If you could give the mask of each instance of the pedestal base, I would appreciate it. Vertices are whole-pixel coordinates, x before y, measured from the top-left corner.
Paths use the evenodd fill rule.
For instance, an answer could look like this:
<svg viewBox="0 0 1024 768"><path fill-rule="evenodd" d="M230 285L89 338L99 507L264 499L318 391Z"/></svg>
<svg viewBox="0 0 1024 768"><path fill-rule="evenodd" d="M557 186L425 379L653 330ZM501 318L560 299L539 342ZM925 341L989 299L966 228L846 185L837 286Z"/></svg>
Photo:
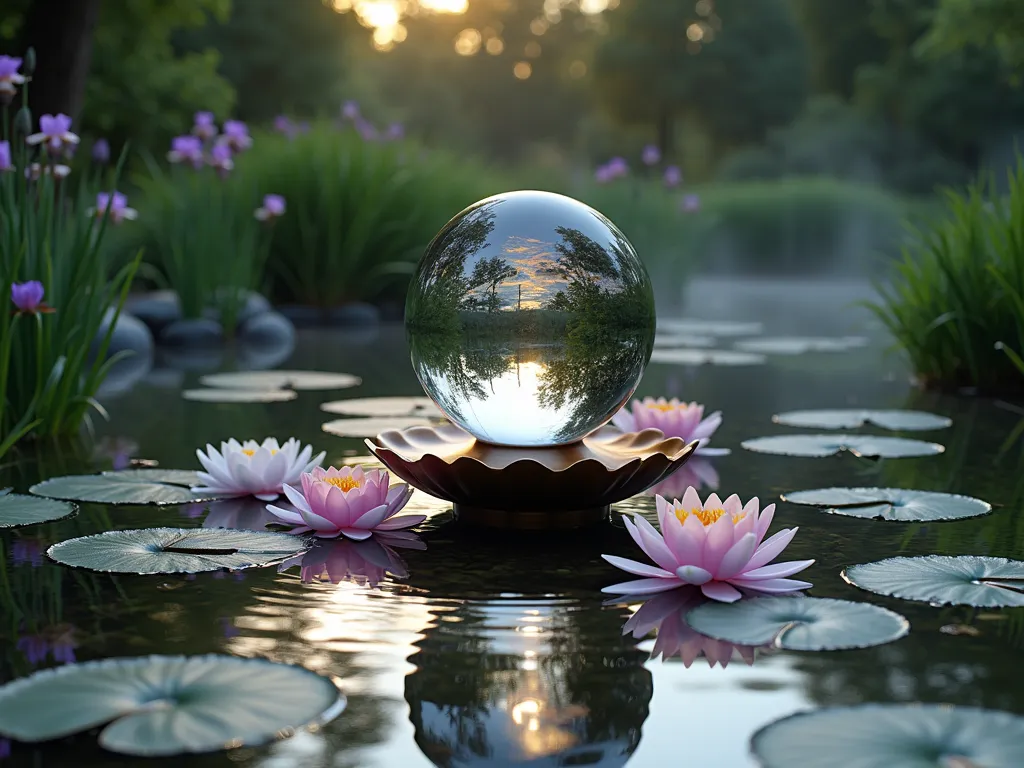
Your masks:
<svg viewBox="0 0 1024 768"><path fill-rule="evenodd" d="M600 506L579 510L556 511L504 510L483 508L476 506L456 503L453 508L456 519L461 523L474 526L512 530L560 530L577 528L597 524L609 519L610 505Z"/></svg>

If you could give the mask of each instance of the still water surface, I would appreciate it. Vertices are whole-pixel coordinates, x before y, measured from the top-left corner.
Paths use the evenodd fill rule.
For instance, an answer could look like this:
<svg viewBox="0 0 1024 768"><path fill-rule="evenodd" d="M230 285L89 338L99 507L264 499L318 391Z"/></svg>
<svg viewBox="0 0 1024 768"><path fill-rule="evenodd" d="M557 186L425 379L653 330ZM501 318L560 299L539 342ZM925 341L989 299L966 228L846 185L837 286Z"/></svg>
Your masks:
<svg viewBox="0 0 1024 768"><path fill-rule="evenodd" d="M298 663L337 678L350 703L343 715L317 733L305 733L267 748L154 762L158 764L276 768L416 768L420 766L702 766L747 768L747 737L757 728L797 710L824 705L885 701L951 702L1024 713L1024 611L977 612L876 598L846 585L838 575L844 565L900 554L985 554L1024 557L1024 452L1021 441L1004 446L1020 418L990 401L923 394L912 389L899 359L885 356L885 339L863 311L845 306L865 292L862 286L703 282L691 286L685 305L686 316L765 322L765 335L868 335L873 344L850 352L776 357L757 367L649 366L638 395L684 396L726 415L714 443L734 452L714 462L720 493L773 501L784 491L840 485L876 485L968 493L998 506L989 517L959 522L909 525L836 517L782 503L774 526L801 526L785 558L818 560L802 577L814 583L811 595L878 602L909 617L913 632L896 643L870 649L825 653L759 652L751 666L737 653L727 667L647 658L654 642L621 635L630 607L604 605L600 587L628 578L600 560L600 553L640 556L617 520L587 532L515 535L467 531L451 523L445 504L418 494L412 503L433 515L424 528L425 551L399 550L408 574L376 590L348 581L303 584L297 567L279 574L272 568L225 575L117 577L63 569L40 554L51 542L108 528L202 525L201 508L108 508L86 505L74 520L3 533L5 616L16 606L32 621L0 628L0 680L71 658L80 660L129 655L221 652ZM54 454L43 449L18 466L0 468L0 483L22 491L42 477L106 468L128 456L156 460L166 467L195 468L195 447L229 438L297 437L325 450L331 463L366 454L360 440L324 435L319 402L347 397L419 394L400 326L373 331L303 331L293 356L282 367L350 372L363 377L362 387L338 392L303 392L296 401L266 405L218 405L184 401L178 390L195 384L197 372L164 371L106 403L112 420L97 427L103 449ZM743 438L793 431L771 424L771 415L783 409L853 407L928 409L954 418L953 429L920 435L948 446L938 457L868 462L852 458L804 459L751 454L738 447ZM99 751L92 733L43 746L15 746L3 765L104 767L142 764ZM334 568L365 566L347 550L338 550ZM653 514L653 500L644 496L620 506Z"/></svg>

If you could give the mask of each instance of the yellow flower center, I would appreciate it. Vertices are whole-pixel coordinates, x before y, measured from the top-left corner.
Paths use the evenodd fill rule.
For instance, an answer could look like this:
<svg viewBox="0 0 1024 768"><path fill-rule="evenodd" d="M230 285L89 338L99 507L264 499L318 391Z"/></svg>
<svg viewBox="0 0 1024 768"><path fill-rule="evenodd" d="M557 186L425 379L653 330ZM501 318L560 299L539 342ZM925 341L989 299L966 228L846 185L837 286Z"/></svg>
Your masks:
<svg viewBox="0 0 1024 768"><path fill-rule="evenodd" d="M323 481L341 489L344 493L360 487L360 482L350 475L349 476L337 477L325 477Z"/></svg>
<svg viewBox="0 0 1024 768"><path fill-rule="evenodd" d="M242 453L247 456L251 457L255 455L256 451L255 449L242 449ZM275 455L278 451L275 449L270 449L271 455Z"/></svg>
<svg viewBox="0 0 1024 768"><path fill-rule="evenodd" d="M709 509L694 508L688 511L684 509L676 509L675 512L677 519L684 524L688 516L692 514L705 526L711 525L727 514L723 508ZM732 515L732 521L735 526L746 517L741 513Z"/></svg>
<svg viewBox="0 0 1024 768"><path fill-rule="evenodd" d="M687 410L690 406L686 404L658 403L647 404L648 409L655 410L662 412L668 412L676 410Z"/></svg>

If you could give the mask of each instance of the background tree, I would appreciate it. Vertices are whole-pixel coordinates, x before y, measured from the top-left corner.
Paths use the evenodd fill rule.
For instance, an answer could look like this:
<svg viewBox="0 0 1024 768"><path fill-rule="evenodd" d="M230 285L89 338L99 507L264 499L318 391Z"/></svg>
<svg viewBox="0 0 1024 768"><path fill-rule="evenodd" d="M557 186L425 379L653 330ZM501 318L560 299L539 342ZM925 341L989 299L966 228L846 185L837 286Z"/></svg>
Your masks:
<svg viewBox="0 0 1024 768"><path fill-rule="evenodd" d="M866 63L877 63L884 58L888 49L871 22L872 0L789 0L807 41L812 86L816 92L836 94L846 100L854 95L857 68Z"/></svg>
<svg viewBox="0 0 1024 768"><path fill-rule="evenodd" d="M596 53L594 87L612 113L622 122L656 124L662 152L671 155L676 123L680 118L701 127L720 149L762 139L768 128L786 123L798 113L807 94L807 48L790 6L783 0L703 0L695 4L655 0L631 0L623 3L610 22L612 31Z"/></svg>

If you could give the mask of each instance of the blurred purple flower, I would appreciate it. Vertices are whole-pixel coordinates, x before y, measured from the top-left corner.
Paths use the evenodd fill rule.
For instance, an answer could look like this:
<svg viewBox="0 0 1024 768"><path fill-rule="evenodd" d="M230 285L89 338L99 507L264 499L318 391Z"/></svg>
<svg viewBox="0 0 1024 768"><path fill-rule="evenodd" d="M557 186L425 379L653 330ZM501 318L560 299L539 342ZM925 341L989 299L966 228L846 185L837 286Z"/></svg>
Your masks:
<svg viewBox="0 0 1024 768"><path fill-rule="evenodd" d="M681 211L688 213L694 213L699 211L701 207L700 197L696 194L686 194L681 201Z"/></svg>
<svg viewBox="0 0 1024 768"><path fill-rule="evenodd" d="M274 219L284 215L286 208L286 203L283 196L275 194L266 194L263 199L263 205L255 210L255 216L258 220L263 221Z"/></svg>
<svg viewBox="0 0 1024 768"><path fill-rule="evenodd" d="M96 140L93 144L91 153L93 161L99 164L107 164L110 160L111 152L109 143L104 137Z"/></svg>
<svg viewBox="0 0 1024 768"><path fill-rule="evenodd" d="M17 72L23 62L21 58L8 56L4 55L0 55L0 102L9 104L16 91L16 86L25 83L25 77Z"/></svg>
<svg viewBox="0 0 1024 768"><path fill-rule="evenodd" d="M678 186L682 183L682 173L679 167L674 165L666 167L664 174L664 185L669 188L674 188Z"/></svg>
<svg viewBox="0 0 1024 768"><path fill-rule="evenodd" d="M31 280L24 283L11 283L11 298L17 309L16 314L33 314L51 312L55 311L43 302L44 288L41 282L36 280Z"/></svg>
<svg viewBox="0 0 1024 768"><path fill-rule="evenodd" d="M231 146L226 143L218 143L212 149L208 161L210 165L218 170L222 175L226 175L233 167L233 156Z"/></svg>
<svg viewBox="0 0 1024 768"><path fill-rule="evenodd" d="M78 144L80 138L70 130L72 122L71 118L63 113L55 115L46 114L40 117L40 131L27 137L26 142L31 145L46 143L47 151L54 156L64 153L70 146Z"/></svg>
<svg viewBox="0 0 1024 768"><path fill-rule="evenodd" d="M224 124L223 134L220 140L225 144L234 152L240 152L245 150L252 146L252 140L249 134L248 127L244 122L235 120L227 120Z"/></svg>
<svg viewBox="0 0 1024 768"><path fill-rule="evenodd" d="M187 518L194 519L201 517L207 509L207 505L203 503L193 503L181 508L181 514Z"/></svg>
<svg viewBox="0 0 1024 768"><path fill-rule="evenodd" d="M14 166L12 161L10 145L9 141L4 140L0 142L0 172L9 171L13 170Z"/></svg>
<svg viewBox="0 0 1024 768"><path fill-rule="evenodd" d="M397 141L403 139L405 134L404 125L398 122L393 122L387 127L385 134L385 138L390 141Z"/></svg>
<svg viewBox="0 0 1024 768"><path fill-rule="evenodd" d="M658 164L661 160L661 152L658 146L650 144L645 146L642 152L642 160L644 164L650 167Z"/></svg>
<svg viewBox="0 0 1024 768"><path fill-rule="evenodd" d="M96 206L88 211L89 215L101 218L108 214L111 222L115 225L119 224L124 220L133 220L137 218L137 211L127 206L127 197L122 193L115 191L111 193L101 192L97 194Z"/></svg>
<svg viewBox="0 0 1024 768"><path fill-rule="evenodd" d="M28 539L18 538L12 544L12 558L15 565L30 565L33 567L40 567L43 563L43 554L42 547L38 541L34 539Z"/></svg>
<svg viewBox="0 0 1024 768"><path fill-rule="evenodd" d="M35 667L39 665L45 661L49 653L49 644L44 636L40 635L24 635L19 637L16 643L16 647L23 655L30 666Z"/></svg>
<svg viewBox="0 0 1024 768"><path fill-rule="evenodd" d="M73 664L77 660L74 652L78 645L74 638L74 631L73 627L67 627L65 631L55 637L51 645L50 652L53 660L61 664Z"/></svg>
<svg viewBox="0 0 1024 768"><path fill-rule="evenodd" d="M222 633L225 638L228 639L238 636L240 633L239 629L236 627L232 619L227 617L223 617L220 619L222 627Z"/></svg>
<svg viewBox="0 0 1024 768"><path fill-rule="evenodd" d="M213 113L208 111L200 111L195 113L192 133L204 141L211 139L217 135L218 131Z"/></svg>
<svg viewBox="0 0 1024 768"><path fill-rule="evenodd" d="M375 141L379 138L379 134L376 128L368 121L360 117L356 117L354 121L355 127L357 131L363 139L365 141Z"/></svg>
<svg viewBox="0 0 1024 768"><path fill-rule="evenodd" d="M607 167L613 178L622 177L628 175L629 169L627 161L621 157L614 157L608 162Z"/></svg>
<svg viewBox="0 0 1024 768"><path fill-rule="evenodd" d="M614 178L610 168L606 165L601 165L596 168L594 174L595 181L602 184L610 182Z"/></svg>
<svg viewBox="0 0 1024 768"><path fill-rule="evenodd" d="M5 760L11 756L11 741L5 738L0 738L0 760Z"/></svg>
<svg viewBox="0 0 1024 768"><path fill-rule="evenodd" d="M351 100L344 101L341 111L342 117L349 120L356 120L360 115L360 108L358 102Z"/></svg>
<svg viewBox="0 0 1024 768"><path fill-rule="evenodd" d="M202 142L198 137L187 135L182 135L172 139L171 150L168 154L168 160L173 163L189 162L196 168L201 168L204 161Z"/></svg>
<svg viewBox="0 0 1024 768"><path fill-rule="evenodd" d="M288 116L284 115L278 115L274 120L273 126L275 131L285 136L290 139L294 138L298 131L297 126L292 122Z"/></svg>
<svg viewBox="0 0 1024 768"><path fill-rule="evenodd" d="M299 123L297 127L298 133L303 134L308 133L311 127L309 121L304 121Z"/></svg>

